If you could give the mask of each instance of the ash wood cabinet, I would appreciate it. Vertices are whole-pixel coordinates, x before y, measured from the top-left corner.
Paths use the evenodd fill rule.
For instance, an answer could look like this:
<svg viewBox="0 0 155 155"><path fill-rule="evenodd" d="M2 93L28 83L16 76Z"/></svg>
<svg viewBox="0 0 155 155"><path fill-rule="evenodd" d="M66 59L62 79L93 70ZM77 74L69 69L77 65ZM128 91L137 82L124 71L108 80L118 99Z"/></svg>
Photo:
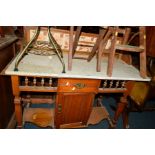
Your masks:
<svg viewBox="0 0 155 155"><path fill-rule="evenodd" d="M58 82L58 86L56 102L55 115L55 124L56 128L68 128L81 127L86 125L90 115L92 109L94 97L98 90L100 82L100 80L78 79L59 79Z"/></svg>

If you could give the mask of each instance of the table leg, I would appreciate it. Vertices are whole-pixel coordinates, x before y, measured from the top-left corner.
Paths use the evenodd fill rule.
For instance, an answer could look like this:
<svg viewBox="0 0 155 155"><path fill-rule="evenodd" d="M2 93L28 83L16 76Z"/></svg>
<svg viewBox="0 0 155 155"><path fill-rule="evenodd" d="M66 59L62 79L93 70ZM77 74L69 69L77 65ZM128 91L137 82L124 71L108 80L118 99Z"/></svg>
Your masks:
<svg viewBox="0 0 155 155"><path fill-rule="evenodd" d="M119 101L118 106L115 113L113 121L114 126L116 127L117 122L121 114L122 114L123 120L123 127L126 128L128 127L128 124L127 113L125 112L127 104L128 103L127 100L126 96L122 96L124 97L121 97L120 102Z"/></svg>
<svg viewBox="0 0 155 155"><path fill-rule="evenodd" d="M15 106L15 112L17 123L17 128L22 128L22 111L21 102L21 98L19 96L15 96L14 102Z"/></svg>

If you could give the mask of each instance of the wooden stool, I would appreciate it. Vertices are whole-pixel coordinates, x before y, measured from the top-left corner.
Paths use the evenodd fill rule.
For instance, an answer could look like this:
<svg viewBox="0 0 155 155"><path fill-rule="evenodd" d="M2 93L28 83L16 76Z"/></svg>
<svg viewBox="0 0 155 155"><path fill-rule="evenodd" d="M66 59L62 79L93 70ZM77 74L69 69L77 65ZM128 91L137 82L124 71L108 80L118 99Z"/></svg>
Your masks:
<svg viewBox="0 0 155 155"><path fill-rule="evenodd" d="M45 44L45 42L42 43L38 46L37 40L39 36L41 30L41 26L38 26L35 32L35 33L32 38L22 51L20 53L17 58L16 63L15 61L15 66L14 70L17 71L18 71L18 66L20 62L26 54L31 53L32 53L33 50L33 54L48 56L53 55L53 52L57 55L62 65L62 73L65 73L65 64L63 58L63 53L60 46L56 41L51 32L50 28L52 27L49 26L45 28L47 28L49 43L45 49L43 48ZM35 47L34 49L34 45L36 43ZM37 51L36 49L37 47ZM50 46L52 47L49 47Z"/></svg>

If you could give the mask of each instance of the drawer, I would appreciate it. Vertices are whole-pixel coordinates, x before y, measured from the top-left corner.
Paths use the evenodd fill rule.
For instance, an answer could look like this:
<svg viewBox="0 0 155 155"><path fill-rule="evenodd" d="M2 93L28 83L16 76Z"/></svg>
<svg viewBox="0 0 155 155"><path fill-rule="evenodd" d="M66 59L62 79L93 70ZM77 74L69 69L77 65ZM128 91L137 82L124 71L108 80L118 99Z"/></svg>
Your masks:
<svg viewBox="0 0 155 155"><path fill-rule="evenodd" d="M88 79L70 79L64 78L66 79L59 79L58 82L58 87L57 92L92 92L97 93L98 91L99 86L100 84L100 80Z"/></svg>

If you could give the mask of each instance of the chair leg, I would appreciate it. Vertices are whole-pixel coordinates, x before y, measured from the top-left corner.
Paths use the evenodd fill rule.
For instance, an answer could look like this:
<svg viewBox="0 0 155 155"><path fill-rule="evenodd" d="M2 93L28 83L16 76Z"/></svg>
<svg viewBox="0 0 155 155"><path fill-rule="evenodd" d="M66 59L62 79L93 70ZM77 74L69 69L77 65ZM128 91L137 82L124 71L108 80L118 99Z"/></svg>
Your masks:
<svg viewBox="0 0 155 155"><path fill-rule="evenodd" d="M108 59L108 66L107 70L107 74L110 78L112 75L114 61L115 51L115 47L117 39L118 31L118 27L115 28L115 29L113 38L112 38L110 51Z"/></svg>
<svg viewBox="0 0 155 155"><path fill-rule="evenodd" d="M146 34L145 30L146 32L145 27L139 27L140 35L140 47L141 45L144 49L143 52L140 53L140 73L141 77L146 78L147 77L146 68L146 35L144 34Z"/></svg>
<svg viewBox="0 0 155 155"><path fill-rule="evenodd" d="M76 31L73 44L72 53L72 58L74 56L76 48L77 48L78 42L80 37L82 26L78 26Z"/></svg>
<svg viewBox="0 0 155 155"><path fill-rule="evenodd" d="M73 45L73 36L74 30L74 26L71 26L70 28L69 41L69 47L68 60L68 70L71 71L72 69L72 57L73 53L72 55Z"/></svg>
<svg viewBox="0 0 155 155"><path fill-rule="evenodd" d="M87 60L89 63L95 55L101 43L101 41L106 34L107 30L100 30L99 35L93 48L90 54L89 55L88 59Z"/></svg>
<svg viewBox="0 0 155 155"><path fill-rule="evenodd" d="M123 44L127 44L130 36L131 30L130 28L126 28L125 31L123 42Z"/></svg>
<svg viewBox="0 0 155 155"><path fill-rule="evenodd" d="M99 49L97 53L97 64L96 68L97 72L100 72L101 70L101 60L103 47L103 41L101 41L99 47Z"/></svg>
<svg viewBox="0 0 155 155"><path fill-rule="evenodd" d="M130 54L124 54L126 55L122 54L119 54L119 59L121 59L127 63L127 64L131 65L132 63L132 59ZM124 45L128 44L129 39L131 31L131 28L126 28L125 31L123 40L122 44Z"/></svg>
<svg viewBox="0 0 155 155"><path fill-rule="evenodd" d="M100 42L98 51L97 56L97 67L96 68L97 72L100 72L101 70L101 64L102 54L105 49L106 45L107 42L109 38L112 33L112 29L113 28L109 27L108 31L105 35L104 37Z"/></svg>

